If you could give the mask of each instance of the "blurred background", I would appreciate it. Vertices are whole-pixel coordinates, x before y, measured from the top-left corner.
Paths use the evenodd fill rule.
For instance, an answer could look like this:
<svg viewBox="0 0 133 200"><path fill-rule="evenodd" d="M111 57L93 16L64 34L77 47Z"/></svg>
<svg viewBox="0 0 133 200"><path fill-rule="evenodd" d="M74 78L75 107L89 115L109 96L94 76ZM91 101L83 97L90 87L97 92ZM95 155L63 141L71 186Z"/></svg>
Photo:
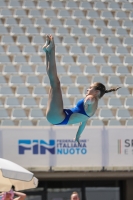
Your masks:
<svg viewBox="0 0 133 200"><path fill-rule="evenodd" d="M130 140L124 139L125 145L132 147L133 113L133 9L133 0L82 0L78 1L64 0L53 0L49 1L43 0L0 0L0 119L1 133L5 130L17 130L24 130L28 134L31 129L37 130L50 129L54 127L46 120L45 114L47 103L49 87L49 81L46 73L45 62L45 54L42 50L45 40L46 34L53 34L56 46L56 61L58 73L60 79L65 109L74 106L78 100L85 97L86 90L89 85L94 82L101 82L108 88L119 86L123 87L116 92L107 94L101 99L96 114L88 121L87 128L96 128L101 127L109 129L115 127L118 131L123 129L125 135L130 128ZM86 200L106 199L111 200L128 200L133 199L133 179L132 164L130 166L125 168L113 168L109 171L104 170L104 166L98 170L90 170L84 173L84 169L77 171L66 170L53 173L51 168L47 171L35 172L35 174L40 180L38 189L27 191L27 200L68 200L73 191L79 192L81 199ZM67 128L77 130L78 126L73 125L64 127L67 132ZM119 140L118 145L120 151L122 143ZM129 158L125 158L132 160L132 153ZM0 153L1 157L5 154ZM31 171L34 171L33 165ZM3 148L0 147L1 153ZM113 162L112 166L116 166Z"/></svg>

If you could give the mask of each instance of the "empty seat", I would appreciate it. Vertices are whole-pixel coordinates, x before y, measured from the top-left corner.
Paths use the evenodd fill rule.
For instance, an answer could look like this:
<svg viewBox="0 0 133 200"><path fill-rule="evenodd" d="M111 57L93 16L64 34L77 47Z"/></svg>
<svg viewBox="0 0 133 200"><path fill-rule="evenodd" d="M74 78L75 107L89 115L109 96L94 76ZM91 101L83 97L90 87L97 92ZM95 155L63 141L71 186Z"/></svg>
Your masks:
<svg viewBox="0 0 133 200"><path fill-rule="evenodd" d="M111 11L119 11L121 9L119 4L115 2L111 1L113 2L109 2L108 6L108 10Z"/></svg>
<svg viewBox="0 0 133 200"><path fill-rule="evenodd" d="M26 97L23 99L22 106L24 108L37 107L38 107L38 106L34 98L32 97Z"/></svg>
<svg viewBox="0 0 133 200"><path fill-rule="evenodd" d="M9 84L10 86L23 85L24 83L23 79L18 75L12 75L11 77L10 75Z"/></svg>
<svg viewBox="0 0 133 200"><path fill-rule="evenodd" d="M48 103L48 97L44 97L40 99L39 107L42 108L46 108Z"/></svg>
<svg viewBox="0 0 133 200"><path fill-rule="evenodd" d="M43 1L41 0L37 2L37 7L36 5L37 9L46 9L50 8L49 2L47 1Z"/></svg>
<svg viewBox="0 0 133 200"><path fill-rule="evenodd" d="M133 87L133 77L131 76L126 76L124 80L124 86L127 87Z"/></svg>
<svg viewBox="0 0 133 200"><path fill-rule="evenodd" d="M100 51L100 53L102 56L105 55L110 55L114 54L114 53L111 47L107 46L103 46Z"/></svg>
<svg viewBox="0 0 133 200"><path fill-rule="evenodd" d="M30 18L37 18L41 17L41 12L39 10L35 9L32 9L30 10L29 11L28 17ZM43 15L43 17L44 17L44 16Z"/></svg>
<svg viewBox="0 0 133 200"><path fill-rule="evenodd" d="M93 27L96 28L105 28L106 26L104 21L100 19L96 19L98 20L94 20L94 22Z"/></svg>
<svg viewBox="0 0 133 200"><path fill-rule="evenodd" d="M34 35L39 35L39 33L36 27L32 26L30 26L26 28L25 35L29 36Z"/></svg>
<svg viewBox="0 0 133 200"><path fill-rule="evenodd" d="M33 125L32 121L31 121L27 119L22 119L24 120L19 120L19 122L18 126L33 126Z"/></svg>
<svg viewBox="0 0 133 200"><path fill-rule="evenodd" d="M122 5L121 9L124 11L132 11L133 9L132 3L126 2L127 3L122 3Z"/></svg>
<svg viewBox="0 0 133 200"><path fill-rule="evenodd" d="M106 120L115 118L114 117L112 111L106 108L102 108L101 110L100 108L99 117L100 120Z"/></svg>
<svg viewBox="0 0 133 200"><path fill-rule="evenodd" d="M108 75L106 76L113 75L114 75L114 71L113 71L112 67L108 66L101 66L100 73L100 75L104 76Z"/></svg>
<svg viewBox="0 0 133 200"><path fill-rule="evenodd" d="M33 1L31 0L26 1L26 0L22 3L24 4L21 6L25 9L31 9L35 8L35 5Z"/></svg>
<svg viewBox="0 0 133 200"><path fill-rule="evenodd" d="M67 97L63 97L63 102L64 108L72 108L73 105L72 104L69 98Z"/></svg>
<svg viewBox="0 0 133 200"><path fill-rule="evenodd" d="M106 28L102 28L101 31L100 35L103 37L107 37L112 36L114 35L111 29Z"/></svg>
<svg viewBox="0 0 133 200"><path fill-rule="evenodd" d="M62 2L58 1L53 1L51 7L53 9L60 9L64 8L64 6Z"/></svg>
<svg viewBox="0 0 133 200"><path fill-rule="evenodd" d="M20 65L19 74L22 75L27 75L30 74L28 75L34 74L34 73L32 69L29 65L22 65L21 67Z"/></svg>
<svg viewBox="0 0 133 200"><path fill-rule="evenodd" d="M49 126L53 125L49 123L47 119L41 119L43 120L38 120L37 122L37 126Z"/></svg>
<svg viewBox="0 0 133 200"><path fill-rule="evenodd" d="M115 56L110 56L108 62L109 65L116 65L119 64L117 65L122 64L122 62L119 57Z"/></svg>
<svg viewBox="0 0 133 200"><path fill-rule="evenodd" d="M96 47L92 46L87 46L85 50L85 55L95 55L99 54L99 53Z"/></svg>
<svg viewBox="0 0 133 200"><path fill-rule="evenodd" d="M7 5L5 1L3 0L1 0L0 3L0 8L7 8Z"/></svg>
<svg viewBox="0 0 133 200"><path fill-rule="evenodd" d="M131 29L133 26L133 22L129 20L124 20L122 23L122 28L127 29Z"/></svg>
<svg viewBox="0 0 133 200"><path fill-rule="evenodd" d="M18 36L17 38L17 42L16 40L17 45L21 45L30 44L29 40L27 36L23 35L24 36Z"/></svg>
<svg viewBox="0 0 133 200"><path fill-rule="evenodd" d="M93 76L91 75L97 75L98 73L98 72L95 66L89 65L91 66L86 65L88 66L85 66L84 71L84 75L88 76L89 75Z"/></svg>
<svg viewBox="0 0 133 200"><path fill-rule="evenodd" d="M14 95L11 88L8 86L3 86L1 87L0 88L0 96L4 97L9 96L13 96Z"/></svg>
<svg viewBox="0 0 133 200"><path fill-rule="evenodd" d="M40 35L44 36L52 34L54 34L53 30L49 27L42 27L40 33Z"/></svg>
<svg viewBox="0 0 133 200"><path fill-rule="evenodd" d="M131 67L133 62L133 57L131 56L126 56L124 59L123 64L126 66L130 65Z"/></svg>
<svg viewBox="0 0 133 200"><path fill-rule="evenodd" d="M133 97L129 97L125 99L124 106L126 109L133 109Z"/></svg>
<svg viewBox="0 0 133 200"><path fill-rule="evenodd" d="M69 97L82 96L82 93L78 87L72 86L68 88L66 92L66 96Z"/></svg>
<svg viewBox="0 0 133 200"><path fill-rule="evenodd" d="M46 74L46 67L43 65L37 65L35 70L35 74L38 75L42 75Z"/></svg>
<svg viewBox="0 0 133 200"><path fill-rule="evenodd" d="M6 8L2 8L4 9L1 9L0 14L1 19L3 16L3 18L8 17L12 17L12 13L10 9Z"/></svg>
<svg viewBox="0 0 133 200"><path fill-rule="evenodd" d="M100 46L101 48L102 45L106 45L106 42L104 38L100 37L95 37L93 41L93 45L96 46Z"/></svg>
<svg viewBox="0 0 133 200"><path fill-rule="evenodd" d="M44 9L43 14L43 18L56 18L56 15L54 10L50 9Z"/></svg>
<svg viewBox="0 0 133 200"><path fill-rule="evenodd" d="M7 48L7 53L8 55L21 54L21 52L18 46L14 45L9 45Z"/></svg>
<svg viewBox="0 0 133 200"><path fill-rule="evenodd" d="M105 78L104 78L101 76L94 76L92 79L92 83L97 82L99 82L105 85L106 85L106 82Z"/></svg>
<svg viewBox="0 0 133 200"><path fill-rule="evenodd" d="M119 41L119 38L114 37L110 37L108 41L108 45L111 46L116 46L114 47L119 46L121 45L120 39Z"/></svg>
<svg viewBox="0 0 133 200"><path fill-rule="evenodd" d="M13 121L9 119L6 119L1 121L1 126L14 126L14 122Z"/></svg>
<svg viewBox="0 0 133 200"><path fill-rule="evenodd" d="M88 57L83 55L84 56L78 56L76 64L77 63L79 65L90 64L90 61Z"/></svg>
<svg viewBox="0 0 133 200"><path fill-rule="evenodd" d="M102 98L100 99L99 99L98 103L98 107L103 108L101 107L106 107L107 105L105 103L104 99Z"/></svg>
<svg viewBox="0 0 133 200"><path fill-rule="evenodd" d="M109 98L108 103L108 108L112 109L110 108L116 108L123 107L123 105L120 99L115 97L113 98Z"/></svg>
<svg viewBox="0 0 133 200"><path fill-rule="evenodd" d="M34 46L30 45L25 45L27 46L24 46L22 51L23 55L27 55L36 54L36 50L35 50Z"/></svg>
<svg viewBox="0 0 133 200"><path fill-rule="evenodd" d="M3 45L8 44L12 45L10 44L14 44L14 42L13 38L9 35L5 36L3 35L1 39L1 44Z"/></svg>
<svg viewBox="0 0 133 200"><path fill-rule="evenodd" d="M119 121L115 119L112 119L108 121L108 126L121 126L121 125L120 121Z"/></svg>
<svg viewBox="0 0 133 200"><path fill-rule="evenodd" d="M30 65L35 64L42 64L43 62L42 58L40 57L42 56L36 55L31 55L30 58L29 63Z"/></svg>
<svg viewBox="0 0 133 200"><path fill-rule="evenodd" d="M51 27L62 27L62 23L60 19L54 18L55 19L51 19L49 25ZM43 26L44 26L44 25L43 24Z"/></svg>
<svg viewBox="0 0 133 200"><path fill-rule="evenodd" d="M4 65L3 68L2 74L7 75L17 74L17 72L14 66L12 65Z"/></svg>
<svg viewBox="0 0 133 200"><path fill-rule="evenodd" d="M40 96L44 97L42 96L47 96L48 94L45 88L41 86L38 86L34 87L32 94L33 97L42 97Z"/></svg>
<svg viewBox="0 0 133 200"><path fill-rule="evenodd" d="M116 47L116 49L115 53L117 56L124 55L128 55L129 53L126 47L120 46L121 47Z"/></svg>
<svg viewBox="0 0 133 200"><path fill-rule="evenodd" d="M59 11L57 17L57 18L62 19L71 18L71 16L68 10L64 9L60 10Z"/></svg>
<svg viewBox="0 0 133 200"><path fill-rule="evenodd" d="M83 85L84 86L89 84L89 81L87 77L83 76L78 76L76 79L75 85L76 84L78 86L82 86Z"/></svg>
<svg viewBox="0 0 133 200"><path fill-rule="evenodd" d="M12 110L11 119L23 119L27 118L25 111L21 108L15 108Z"/></svg>
<svg viewBox="0 0 133 200"><path fill-rule="evenodd" d="M116 91L116 96L119 97L125 97L131 95L128 88L122 88L124 87L120 88L120 89Z"/></svg>
<svg viewBox="0 0 133 200"><path fill-rule="evenodd" d="M109 20L108 24L108 28L115 29L120 27L120 25L118 21L116 20Z"/></svg>
<svg viewBox="0 0 133 200"><path fill-rule="evenodd" d="M82 55L83 54L83 50L78 46L75 45L75 46L70 47L70 49L69 54L72 55Z"/></svg>
<svg viewBox="0 0 133 200"><path fill-rule="evenodd" d="M5 104L6 109L7 108L11 108L20 107L20 103L18 99L15 97L8 97L7 99L6 97Z"/></svg>
<svg viewBox="0 0 133 200"><path fill-rule="evenodd" d="M78 9L77 3L73 1L68 1L67 3L66 1L66 6L64 7L68 10L71 9L69 10Z"/></svg>
<svg viewBox="0 0 133 200"><path fill-rule="evenodd" d="M85 34L87 36L92 36L90 35L96 36L100 35L99 34L97 30L98 29L92 28L87 28Z"/></svg>
<svg viewBox="0 0 133 200"><path fill-rule="evenodd" d="M84 34L83 30L77 27L73 27L75 28L71 28L71 30L70 35L73 36L83 36Z"/></svg>
<svg viewBox="0 0 133 200"><path fill-rule="evenodd" d="M44 115L41 109L37 108L32 108L29 115L29 119L39 119L44 118Z"/></svg>
<svg viewBox="0 0 133 200"><path fill-rule="evenodd" d="M16 20L14 19L16 18L11 17L10 18L6 18L5 21L5 25L6 27L10 27L13 26L18 25Z"/></svg>
<svg viewBox="0 0 133 200"><path fill-rule="evenodd" d="M32 23L32 22L29 18L25 17L21 19L20 20L20 24L18 24L22 27L26 27L27 25L31 25Z"/></svg>
<svg viewBox="0 0 133 200"><path fill-rule="evenodd" d="M107 64L106 63L106 62L104 58L105 57L99 56L94 56L93 59L92 63L95 65Z"/></svg>
<svg viewBox="0 0 133 200"><path fill-rule="evenodd" d="M11 27L11 29L10 34L14 36L17 35L15 36L21 35L25 34L24 33L22 29L20 29L22 28L18 26L15 26Z"/></svg>
<svg viewBox="0 0 133 200"><path fill-rule="evenodd" d="M101 19L107 20L112 19L114 18L111 12L109 11L102 11L101 14Z"/></svg>
<svg viewBox="0 0 133 200"><path fill-rule="evenodd" d="M40 82L37 76L35 75L31 76L27 76L26 81L26 86L30 86L39 85L40 83Z"/></svg>
<svg viewBox="0 0 133 200"><path fill-rule="evenodd" d="M129 126L133 126L133 119L128 119L127 121L126 119L126 124L124 125Z"/></svg>
<svg viewBox="0 0 133 200"><path fill-rule="evenodd" d="M62 64L74 64L74 61L72 56L66 55L68 56L62 56L61 63Z"/></svg>
<svg viewBox="0 0 133 200"><path fill-rule="evenodd" d="M60 82L62 86L74 85L72 84L74 84L73 81L70 76L63 76L60 78Z"/></svg>
<svg viewBox="0 0 133 200"><path fill-rule="evenodd" d="M85 17L84 13L80 10L74 10L72 13L72 18L75 19L84 19Z"/></svg>
<svg viewBox="0 0 133 200"><path fill-rule="evenodd" d="M27 63L27 62L24 56L22 55L15 55L14 57L13 64L18 64Z"/></svg>
<svg viewBox="0 0 133 200"><path fill-rule="evenodd" d="M14 17L17 18L22 18L26 16L26 11L25 10L20 8L21 9L16 9L14 12Z"/></svg>
<svg viewBox="0 0 133 200"><path fill-rule="evenodd" d="M99 19L99 14L96 12L98 11L90 10L88 12L87 10L86 17L88 19Z"/></svg>
<svg viewBox="0 0 133 200"><path fill-rule="evenodd" d="M75 45L76 43L76 42L75 38L74 38L70 36L64 36L63 39L62 43L64 46L71 45Z"/></svg>
<svg viewBox="0 0 133 200"><path fill-rule="evenodd" d="M0 85L4 85L2 86L6 85L7 85L7 84L6 80L4 76L0 75Z"/></svg>
<svg viewBox="0 0 133 200"><path fill-rule="evenodd" d="M0 119L8 119L9 117L7 110L4 108L0 108Z"/></svg>
<svg viewBox="0 0 133 200"><path fill-rule="evenodd" d="M4 55L0 55L0 64L2 64L6 63L6 64L10 63L10 60L8 56Z"/></svg>
<svg viewBox="0 0 133 200"><path fill-rule="evenodd" d="M66 48L64 46L60 45L58 46L56 46L55 54L58 55L64 54L62 55L68 54L68 52Z"/></svg>
<svg viewBox="0 0 133 200"><path fill-rule="evenodd" d="M95 119L93 120L91 120L90 125L91 126L104 126L103 122L101 121L103 120Z"/></svg>
<svg viewBox="0 0 133 200"><path fill-rule="evenodd" d="M115 35L118 37L125 37L129 34L128 33L125 29L121 28L118 28L116 31Z"/></svg>
<svg viewBox="0 0 133 200"><path fill-rule="evenodd" d="M48 26L48 25L45 19L41 18L36 18L34 24L35 28L36 27Z"/></svg>
<svg viewBox="0 0 133 200"><path fill-rule="evenodd" d="M1 29L0 33L1 37L3 35L8 35L9 34L8 31L6 27L3 26L5 25L0 25L0 31Z"/></svg>
<svg viewBox="0 0 133 200"><path fill-rule="evenodd" d="M115 76L110 76L108 80L108 86L111 87L115 85L116 86L123 86L123 84L120 79L119 77Z"/></svg>
<svg viewBox="0 0 133 200"><path fill-rule="evenodd" d="M124 18L124 21L127 17L126 13L123 11L117 11L115 14L115 19L118 20L123 20Z"/></svg>
<svg viewBox="0 0 133 200"><path fill-rule="evenodd" d="M68 72L67 71L68 75L81 75L82 73L82 71L80 67L78 66L74 66L76 65L72 66L74 65L70 66L69 65Z"/></svg>
<svg viewBox="0 0 133 200"><path fill-rule="evenodd" d="M4 48L1 46L0 47L0 54L5 54Z"/></svg>
<svg viewBox="0 0 133 200"><path fill-rule="evenodd" d="M21 6L20 2L17 0L10 0L8 6L10 8L14 8L12 9L18 8L22 7Z"/></svg>
<svg viewBox="0 0 133 200"><path fill-rule="evenodd" d="M42 36L36 35L38 36L34 36L33 35L31 44L34 45L41 45L45 43L45 42Z"/></svg>
<svg viewBox="0 0 133 200"><path fill-rule="evenodd" d="M127 67L123 66L117 66L116 70L116 74L117 76L121 76L130 75L130 73Z"/></svg>
<svg viewBox="0 0 133 200"><path fill-rule="evenodd" d="M130 12L129 17L130 20L133 20L133 12Z"/></svg>
<svg viewBox="0 0 133 200"><path fill-rule="evenodd" d="M77 42L78 46L87 46L87 45L91 44L91 43L88 37L82 36L80 37L79 37Z"/></svg>
<svg viewBox="0 0 133 200"><path fill-rule="evenodd" d="M102 2L95 2L94 5L93 9L96 10L101 10L99 11L103 10L106 10L106 7L104 3Z"/></svg>
<svg viewBox="0 0 133 200"><path fill-rule="evenodd" d="M58 64L57 67L57 71L59 75L66 75L66 73L67 73L65 68L61 65Z"/></svg>
<svg viewBox="0 0 133 200"><path fill-rule="evenodd" d="M49 86L50 85L50 81L48 76L44 76L46 77L43 77L42 84L44 86Z"/></svg>
<svg viewBox="0 0 133 200"><path fill-rule="evenodd" d="M92 10L92 8L91 3L90 3L86 1L82 2L81 0L79 7L80 10Z"/></svg>
<svg viewBox="0 0 133 200"><path fill-rule="evenodd" d="M121 108L117 110L116 115L116 119L118 119L119 120L132 118L129 111L127 109Z"/></svg>
<svg viewBox="0 0 133 200"><path fill-rule="evenodd" d="M89 20L87 19L80 19L79 22L78 27L81 28L88 27L92 27L92 26Z"/></svg>
<svg viewBox="0 0 133 200"><path fill-rule="evenodd" d="M16 93L15 94L17 97L21 96L22 97L27 96L31 96L31 95L28 88L24 86L20 86L16 88Z"/></svg>

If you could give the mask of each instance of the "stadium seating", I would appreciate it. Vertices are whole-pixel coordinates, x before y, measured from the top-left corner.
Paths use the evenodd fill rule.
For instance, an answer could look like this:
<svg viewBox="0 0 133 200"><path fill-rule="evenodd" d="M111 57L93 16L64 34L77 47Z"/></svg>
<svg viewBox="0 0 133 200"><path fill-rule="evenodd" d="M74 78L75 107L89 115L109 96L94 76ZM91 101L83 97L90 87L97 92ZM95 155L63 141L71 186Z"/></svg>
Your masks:
<svg viewBox="0 0 133 200"><path fill-rule="evenodd" d="M0 122L1 126L48 126L52 125L45 119L45 112L48 100L49 80L46 74L46 56L42 49L47 34L53 34L56 45L56 54L57 70L60 80L63 93L64 107L68 108L73 107L78 99L85 97L86 89L94 82L102 82L107 88L120 86L122 88L115 92L105 94L103 98L99 101L99 109L97 113L90 121L90 126L101 126L105 125L112 126L118 126L122 125L129 126L133 125L133 117L132 113L133 105L133 69L132 65L133 61L133 28L133 11L133 2L121 0L103 0L93 1L89 0L79 1L40 1L24 0L20 1L14 0L0 1L0 71L0 95L1 99L0 106ZM103 123L105 119L108 123Z"/></svg>

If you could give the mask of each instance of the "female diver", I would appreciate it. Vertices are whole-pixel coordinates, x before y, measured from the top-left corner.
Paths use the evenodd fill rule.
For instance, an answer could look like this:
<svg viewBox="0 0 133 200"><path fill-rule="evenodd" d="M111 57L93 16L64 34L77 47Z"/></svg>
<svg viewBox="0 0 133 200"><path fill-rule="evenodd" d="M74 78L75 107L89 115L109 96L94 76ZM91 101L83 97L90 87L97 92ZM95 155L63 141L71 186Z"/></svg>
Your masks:
<svg viewBox="0 0 133 200"><path fill-rule="evenodd" d="M18 192L12 190L12 189L8 192L4 192L0 194L1 198L2 196L1 200L25 200L26 196L27 195L21 192ZM13 197L16 196L16 198Z"/></svg>
<svg viewBox="0 0 133 200"><path fill-rule="evenodd" d="M60 84L59 77L58 79L57 72L55 58L55 48L54 39L51 35L47 35L46 38L46 42L44 46L43 45L43 49L46 53L46 70L50 81L50 85L49 98L46 113L47 120L54 125L64 125L71 124L80 123L80 125L77 132L75 140L79 143L79 139L81 134L85 127L89 118L93 116L97 109L99 99L106 93L118 90L120 88L115 88L108 90L106 90L105 86L101 83L96 82L91 85L87 90L86 96L85 98L80 100L74 108L68 109L64 109L63 106L63 102Z"/></svg>

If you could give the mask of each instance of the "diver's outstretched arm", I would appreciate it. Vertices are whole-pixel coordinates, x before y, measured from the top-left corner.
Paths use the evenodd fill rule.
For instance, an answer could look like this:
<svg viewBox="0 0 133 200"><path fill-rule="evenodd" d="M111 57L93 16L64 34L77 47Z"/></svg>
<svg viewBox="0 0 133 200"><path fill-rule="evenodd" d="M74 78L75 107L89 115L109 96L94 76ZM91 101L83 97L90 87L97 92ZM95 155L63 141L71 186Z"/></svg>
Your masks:
<svg viewBox="0 0 133 200"><path fill-rule="evenodd" d="M81 122L76 135L75 142L76 140L79 144L79 140L80 136L82 133L87 123L87 121L82 121L84 122Z"/></svg>

